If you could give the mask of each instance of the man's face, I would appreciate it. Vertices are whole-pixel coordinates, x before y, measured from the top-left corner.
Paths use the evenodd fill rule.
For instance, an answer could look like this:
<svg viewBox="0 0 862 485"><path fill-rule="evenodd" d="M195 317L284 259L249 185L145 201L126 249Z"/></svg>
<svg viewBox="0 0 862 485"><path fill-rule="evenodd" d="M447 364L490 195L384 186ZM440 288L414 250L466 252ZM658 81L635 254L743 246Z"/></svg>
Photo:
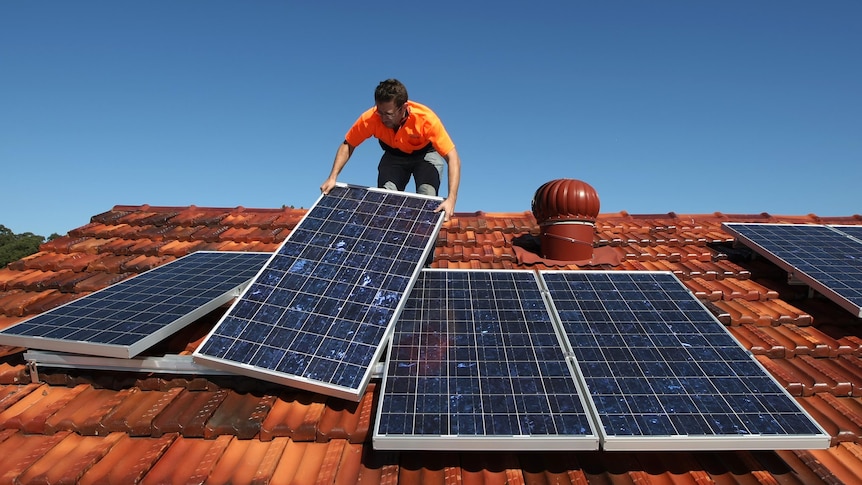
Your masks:
<svg viewBox="0 0 862 485"><path fill-rule="evenodd" d="M387 128L395 129L399 127L404 119L406 110L405 105L397 106L394 101L386 101L384 102L380 102L376 104L376 110L382 121Z"/></svg>

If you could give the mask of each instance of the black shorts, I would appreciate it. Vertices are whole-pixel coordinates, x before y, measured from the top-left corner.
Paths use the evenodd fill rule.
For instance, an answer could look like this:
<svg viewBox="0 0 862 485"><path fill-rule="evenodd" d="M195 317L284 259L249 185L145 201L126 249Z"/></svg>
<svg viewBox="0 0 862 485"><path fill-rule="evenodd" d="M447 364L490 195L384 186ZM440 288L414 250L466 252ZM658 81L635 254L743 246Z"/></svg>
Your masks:
<svg viewBox="0 0 862 485"><path fill-rule="evenodd" d="M411 176L413 176L417 192L427 195L437 195L439 191L444 160L436 151L431 150L427 152L418 152L405 156L395 155L385 150L378 166L378 187L401 191L405 190Z"/></svg>

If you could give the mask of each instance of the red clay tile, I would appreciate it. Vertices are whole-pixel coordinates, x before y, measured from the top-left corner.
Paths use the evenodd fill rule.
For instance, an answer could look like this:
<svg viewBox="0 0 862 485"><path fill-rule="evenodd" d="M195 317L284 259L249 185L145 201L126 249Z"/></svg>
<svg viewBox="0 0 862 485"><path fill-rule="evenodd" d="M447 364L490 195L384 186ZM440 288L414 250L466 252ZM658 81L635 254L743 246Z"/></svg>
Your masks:
<svg viewBox="0 0 862 485"><path fill-rule="evenodd" d="M138 254L150 256L157 256L159 253L159 249L167 242L160 240L152 239L146 238L148 239L138 239L134 245L129 248L129 251L133 254ZM152 267L162 264L155 259Z"/></svg>
<svg viewBox="0 0 862 485"><path fill-rule="evenodd" d="M230 391L207 422L204 431L204 437L211 438L222 435L234 435L241 439L250 439L258 434L263 420L276 400L275 396L269 395L258 396L251 393L242 393Z"/></svg>
<svg viewBox="0 0 862 485"><path fill-rule="evenodd" d="M780 335L792 342L794 353L801 355L809 355L820 358L825 357L831 357L838 354L841 346L836 340L832 339L816 329L809 327L802 327L792 324L784 324L774 328L774 333Z"/></svg>
<svg viewBox="0 0 862 485"><path fill-rule="evenodd" d="M82 485L139 483L143 477L152 467L170 445L177 438L177 434L171 434L158 438L133 438L123 435L111 447L107 454L85 472L78 482Z"/></svg>
<svg viewBox="0 0 862 485"><path fill-rule="evenodd" d="M16 271L23 271L28 269L32 269L46 271L51 271L57 269L57 262L58 262L68 255L41 251L22 259L11 263L7 267Z"/></svg>
<svg viewBox="0 0 862 485"><path fill-rule="evenodd" d="M204 439L177 437L140 482L143 485L177 483L204 483L227 447L235 437L227 435L223 435L212 439Z"/></svg>
<svg viewBox="0 0 862 485"><path fill-rule="evenodd" d="M246 227L232 227L220 234L220 239L223 241L227 241L245 243L250 243L254 240L251 237L255 230L254 228Z"/></svg>
<svg viewBox="0 0 862 485"><path fill-rule="evenodd" d="M810 456L810 460L818 464L811 467L821 476L825 483L832 483L855 484L862 483L862 450L858 443L842 443L826 450L814 450L798 453Z"/></svg>
<svg viewBox="0 0 862 485"><path fill-rule="evenodd" d="M117 220L135 211L140 210L141 206L131 206L115 205L112 209L91 217L91 222L99 222L107 224L115 224Z"/></svg>
<svg viewBox="0 0 862 485"><path fill-rule="evenodd" d="M229 393L229 389L220 389L215 391L195 391L183 390L152 422L153 436L160 436L166 433L180 433L186 437L204 437L206 423L221 403Z"/></svg>
<svg viewBox="0 0 862 485"><path fill-rule="evenodd" d="M91 277L81 281L75 285L75 292L82 296L84 294L96 291L120 282L132 276L132 273L124 272L115 274L111 273L95 273Z"/></svg>
<svg viewBox="0 0 862 485"><path fill-rule="evenodd" d="M278 461L287 445L287 439L281 439L265 442L252 439L247 440L235 439L231 440L207 478L207 484L222 484L267 483L273 477Z"/></svg>
<svg viewBox="0 0 862 485"><path fill-rule="evenodd" d="M170 404L183 389L176 388L166 391L142 391L131 394L100 421L100 435L112 432L122 432L132 436L148 436L152 434L152 426L154 418Z"/></svg>
<svg viewBox="0 0 862 485"><path fill-rule="evenodd" d="M859 426L858 420L854 420L843 414L835 406L840 400L827 393L820 393L812 396L800 399L800 402L804 408L826 431L832 437L831 444L834 445L840 442L844 442L848 441L853 442L858 441L862 433L862 427Z"/></svg>
<svg viewBox="0 0 862 485"><path fill-rule="evenodd" d="M28 315L27 310L28 307L38 305L39 301L58 292L53 290L43 292L14 290L0 294L0 314L11 316L21 317Z"/></svg>
<svg viewBox="0 0 862 485"><path fill-rule="evenodd" d="M135 257L128 255L109 255L101 254L102 257L94 261L88 266L87 271L95 272L122 273L122 266Z"/></svg>
<svg viewBox="0 0 862 485"><path fill-rule="evenodd" d="M32 392L26 397L0 414L0 423L6 428L22 429L25 433L38 434L45 432L47 419L86 389L87 385L80 385L73 388L46 386L42 386Z"/></svg>
<svg viewBox="0 0 862 485"><path fill-rule="evenodd" d="M60 271L67 270L77 272L84 271L89 263L91 261L100 258L96 253L73 252L68 254L58 254L56 259L51 260L50 264L37 269ZM46 264L49 261L45 260Z"/></svg>
<svg viewBox="0 0 862 485"><path fill-rule="evenodd" d="M339 463L346 447L346 442L342 440L337 440L327 443L303 442L297 442L290 440L284 450L273 475L272 484L294 484L298 485L322 483L331 483L335 481Z"/></svg>
<svg viewBox="0 0 862 485"><path fill-rule="evenodd" d="M137 233L140 239L149 239L153 241L163 242L166 238L165 235L172 232L177 227L172 224L164 224L166 225L151 226L143 229Z"/></svg>
<svg viewBox="0 0 862 485"><path fill-rule="evenodd" d="M30 382L29 372L25 364L11 364L7 362L0 362L0 385L16 385ZM25 349L19 349L18 353L19 353Z"/></svg>
<svg viewBox="0 0 862 485"><path fill-rule="evenodd" d="M324 409L317 428L318 432L317 441L325 442L334 439L345 439L352 443L362 443L368 440L374 406L379 396L376 390L376 384L371 382L359 402L352 402L341 400L332 400Z"/></svg>
<svg viewBox="0 0 862 485"><path fill-rule="evenodd" d="M195 241L191 242L187 241L173 241L165 244L159 248L159 255L167 255L177 257L181 257L199 250L205 243L202 241Z"/></svg>
<svg viewBox="0 0 862 485"><path fill-rule="evenodd" d="M317 431L320 420L324 411L327 398L323 395L311 393L294 393L288 392L276 398L265 420L261 423L260 438L265 441L277 437L288 437L295 441L314 441L317 436Z"/></svg>
<svg viewBox="0 0 862 485"><path fill-rule="evenodd" d="M71 433L53 447L16 479L17 483L28 484L45 483L50 484L72 484L77 483L82 475L105 455L114 444L121 439L122 434L115 433L105 437L84 437Z"/></svg>
<svg viewBox="0 0 862 485"><path fill-rule="evenodd" d="M795 346L793 342L782 335L773 331L773 327L760 327L749 324L734 326L730 326L729 330L734 337L746 348L756 355L763 355L773 359L786 358L793 357L795 350Z"/></svg>
<svg viewBox="0 0 862 485"><path fill-rule="evenodd" d="M695 294L697 298L702 300L717 301L723 297L723 293L721 290L719 285L712 281L708 281L702 278L696 277L683 281L684 285Z"/></svg>
<svg viewBox="0 0 862 485"><path fill-rule="evenodd" d="M168 262L169 262L177 258L170 256L159 257L150 255L140 255L123 264L122 269L127 272L140 273L147 271Z"/></svg>
<svg viewBox="0 0 862 485"><path fill-rule="evenodd" d="M195 226L213 226L218 225L228 211L226 210L207 208L199 208L195 206L190 206L177 214L171 221L182 226L194 227Z"/></svg>
<svg viewBox="0 0 862 485"><path fill-rule="evenodd" d="M0 443L0 454L3 458L3 465L0 469L0 483L20 483L19 477L32 467L34 463L73 433L64 432L49 436L41 435L26 435L20 432L12 435Z"/></svg>
<svg viewBox="0 0 862 485"><path fill-rule="evenodd" d="M16 385L6 385L0 388L0 412L4 412L10 407L29 395L37 389L41 388L41 385L33 383L28 384Z"/></svg>
<svg viewBox="0 0 862 485"><path fill-rule="evenodd" d="M205 227L201 227L190 236L192 240L198 240L208 242L213 242L220 241L220 235L230 228L226 226L219 226L211 227L207 226Z"/></svg>
<svg viewBox="0 0 862 485"><path fill-rule="evenodd" d="M26 270L24 271L16 272L13 278L12 278L6 282L6 289L7 291L16 289L36 291L36 286L41 280L51 276L52 272L48 271L34 270Z"/></svg>
<svg viewBox="0 0 862 485"><path fill-rule="evenodd" d="M46 432L53 433L63 430L74 431L82 435L97 435L101 428L101 420L107 415L129 395L139 391L133 388L116 391L105 389L96 389L89 386L47 419L45 425Z"/></svg>
<svg viewBox="0 0 862 485"><path fill-rule="evenodd" d="M132 239L117 237L105 243L102 247L104 253L108 253L119 256L128 256L132 255L131 249L137 242L136 240Z"/></svg>
<svg viewBox="0 0 862 485"><path fill-rule="evenodd" d="M85 241L87 238L64 236L46 242L40 245L39 250L46 252L67 253L71 252L70 248L76 244Z"/></svg>

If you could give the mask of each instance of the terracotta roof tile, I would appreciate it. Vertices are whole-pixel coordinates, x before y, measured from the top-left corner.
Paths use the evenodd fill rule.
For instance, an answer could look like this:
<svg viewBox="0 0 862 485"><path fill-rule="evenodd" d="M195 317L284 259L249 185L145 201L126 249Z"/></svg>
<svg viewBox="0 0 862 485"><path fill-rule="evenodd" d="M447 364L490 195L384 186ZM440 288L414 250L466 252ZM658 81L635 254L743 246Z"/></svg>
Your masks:
<svg viewBox="0 0 862 485"><path fill-rule="evenodd" d="M186 389L170 402L162 412L153 420L152 427L153 436L159 436L169 433L179 433L187 437L203 437L205 433L205 427L207 422L229 393L228 389L220 389L213 391L190 391Z"/></svg>
<svg viewBox="0 0 862 485"><path fill-rule="evenodd" d="M48 290L42 288L38 291L26 291L16 290L0 293L0 313L7 316L14 317L21 317L33 314L35 309L40 309L65 299L65 296L61 294L56 290Z"/></svg>
<svg viewBox="0 0 862 485"><path fill-rule="evenodd" d="M158 254L166 256L181 257L192 253L201 249L206 244L202 241L173 241L167 242L158 248Z"/></svg>
<svg viewBox="0 0 862 485"><path fill-rule="evenodd" d="M81 237L75 238L71 236L61 236L61 237L48 241L40 245L39 250L44 252L71 253L71 247L87 240L87 237Z"/></svg>
<svg viewBox="0 0 862 485"><path fill-rule="evenodd" d="M79 282L75 286L75 292L82 296L87 293L96 291L119 282L129 277L133 276L133 273L122 273L117 274L109 273L95 273L90 277Z"/></svg>
<svg viewBox="0 0 862 485"><path fill-rule="evenodd" d="M176 398L184 390L181 388L175 388L165 391L142 391L131 394L113 409L98 423L101 429L99 434L105 434L113 432L121 432L133 436L149 436L154 434L152 428L154 418Z"/></svg>
<svg viewBox="0 0 862 485"><path fill-rule="evenodd" d="M20 483L19 477L34 466L43 457L67 437L75 435L68 432L62 432L51 435L27 435L20 433L12 433L0 443L0 456L4 456L4 465L0 470L0 483ZM58 457L56 461L66 463L65 459Z"/></svg>
<svg viewBox="0 0 862 485"><path fill-rule="evenodd" d="M226 210L214 208L201 208L194 206L190 206L177 214L171 221L181 226L189 227L200 226L217 226L225 216Z"/></svg>
<svg viewBox="0 0 862 485"><path fill-rule="evenodd" d="M123 265L134 258L130 255L104 255L99 259L94 261L88 266L87 270L91 272L104 272L117 274L122 272Z"/></svg>
<svg viewBox="0 0 862 485"><path fill-rule="evenodd" d="M204 431L204 437L211 438L222 435L229 435L236 436L242 439L250 439L258 434L262 423L275 401L275 396L269 395L258 396L251 393L242 393L230 391L207 422Z"/></svg>
<svg viewBox="0 0 862 485"><path fill-rule="evenodd" d="M140 484L193 483L203 483L211 473L216 463L234 437L227 435L222 435L210 440L194 439L177 436L145 475Z"/></svg>
<svg viewBox="0 0 862 485"><path fill-rule="evenodd" d="M108 452L96 463L86 471L78 482L81 485L139 483L178 435L172 434L157 438L133 438L122 434L119 439L113 443Z"/></svg>

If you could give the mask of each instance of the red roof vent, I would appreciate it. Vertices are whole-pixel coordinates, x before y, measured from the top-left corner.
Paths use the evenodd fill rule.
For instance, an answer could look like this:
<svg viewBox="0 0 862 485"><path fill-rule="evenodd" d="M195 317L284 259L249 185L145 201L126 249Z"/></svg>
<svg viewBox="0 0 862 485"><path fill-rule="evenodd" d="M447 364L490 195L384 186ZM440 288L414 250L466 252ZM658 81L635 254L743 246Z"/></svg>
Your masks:
<svg viewBox="0 0 862 485"><path fill-rule="evenodd" d="M583 181L571 179L557 179L544 184L536 191L532 203L532 211L540 227L541 251L543 258L566 261L578 261L592 258L595 221L600 209L599 198L594 188Z"/></svg>

